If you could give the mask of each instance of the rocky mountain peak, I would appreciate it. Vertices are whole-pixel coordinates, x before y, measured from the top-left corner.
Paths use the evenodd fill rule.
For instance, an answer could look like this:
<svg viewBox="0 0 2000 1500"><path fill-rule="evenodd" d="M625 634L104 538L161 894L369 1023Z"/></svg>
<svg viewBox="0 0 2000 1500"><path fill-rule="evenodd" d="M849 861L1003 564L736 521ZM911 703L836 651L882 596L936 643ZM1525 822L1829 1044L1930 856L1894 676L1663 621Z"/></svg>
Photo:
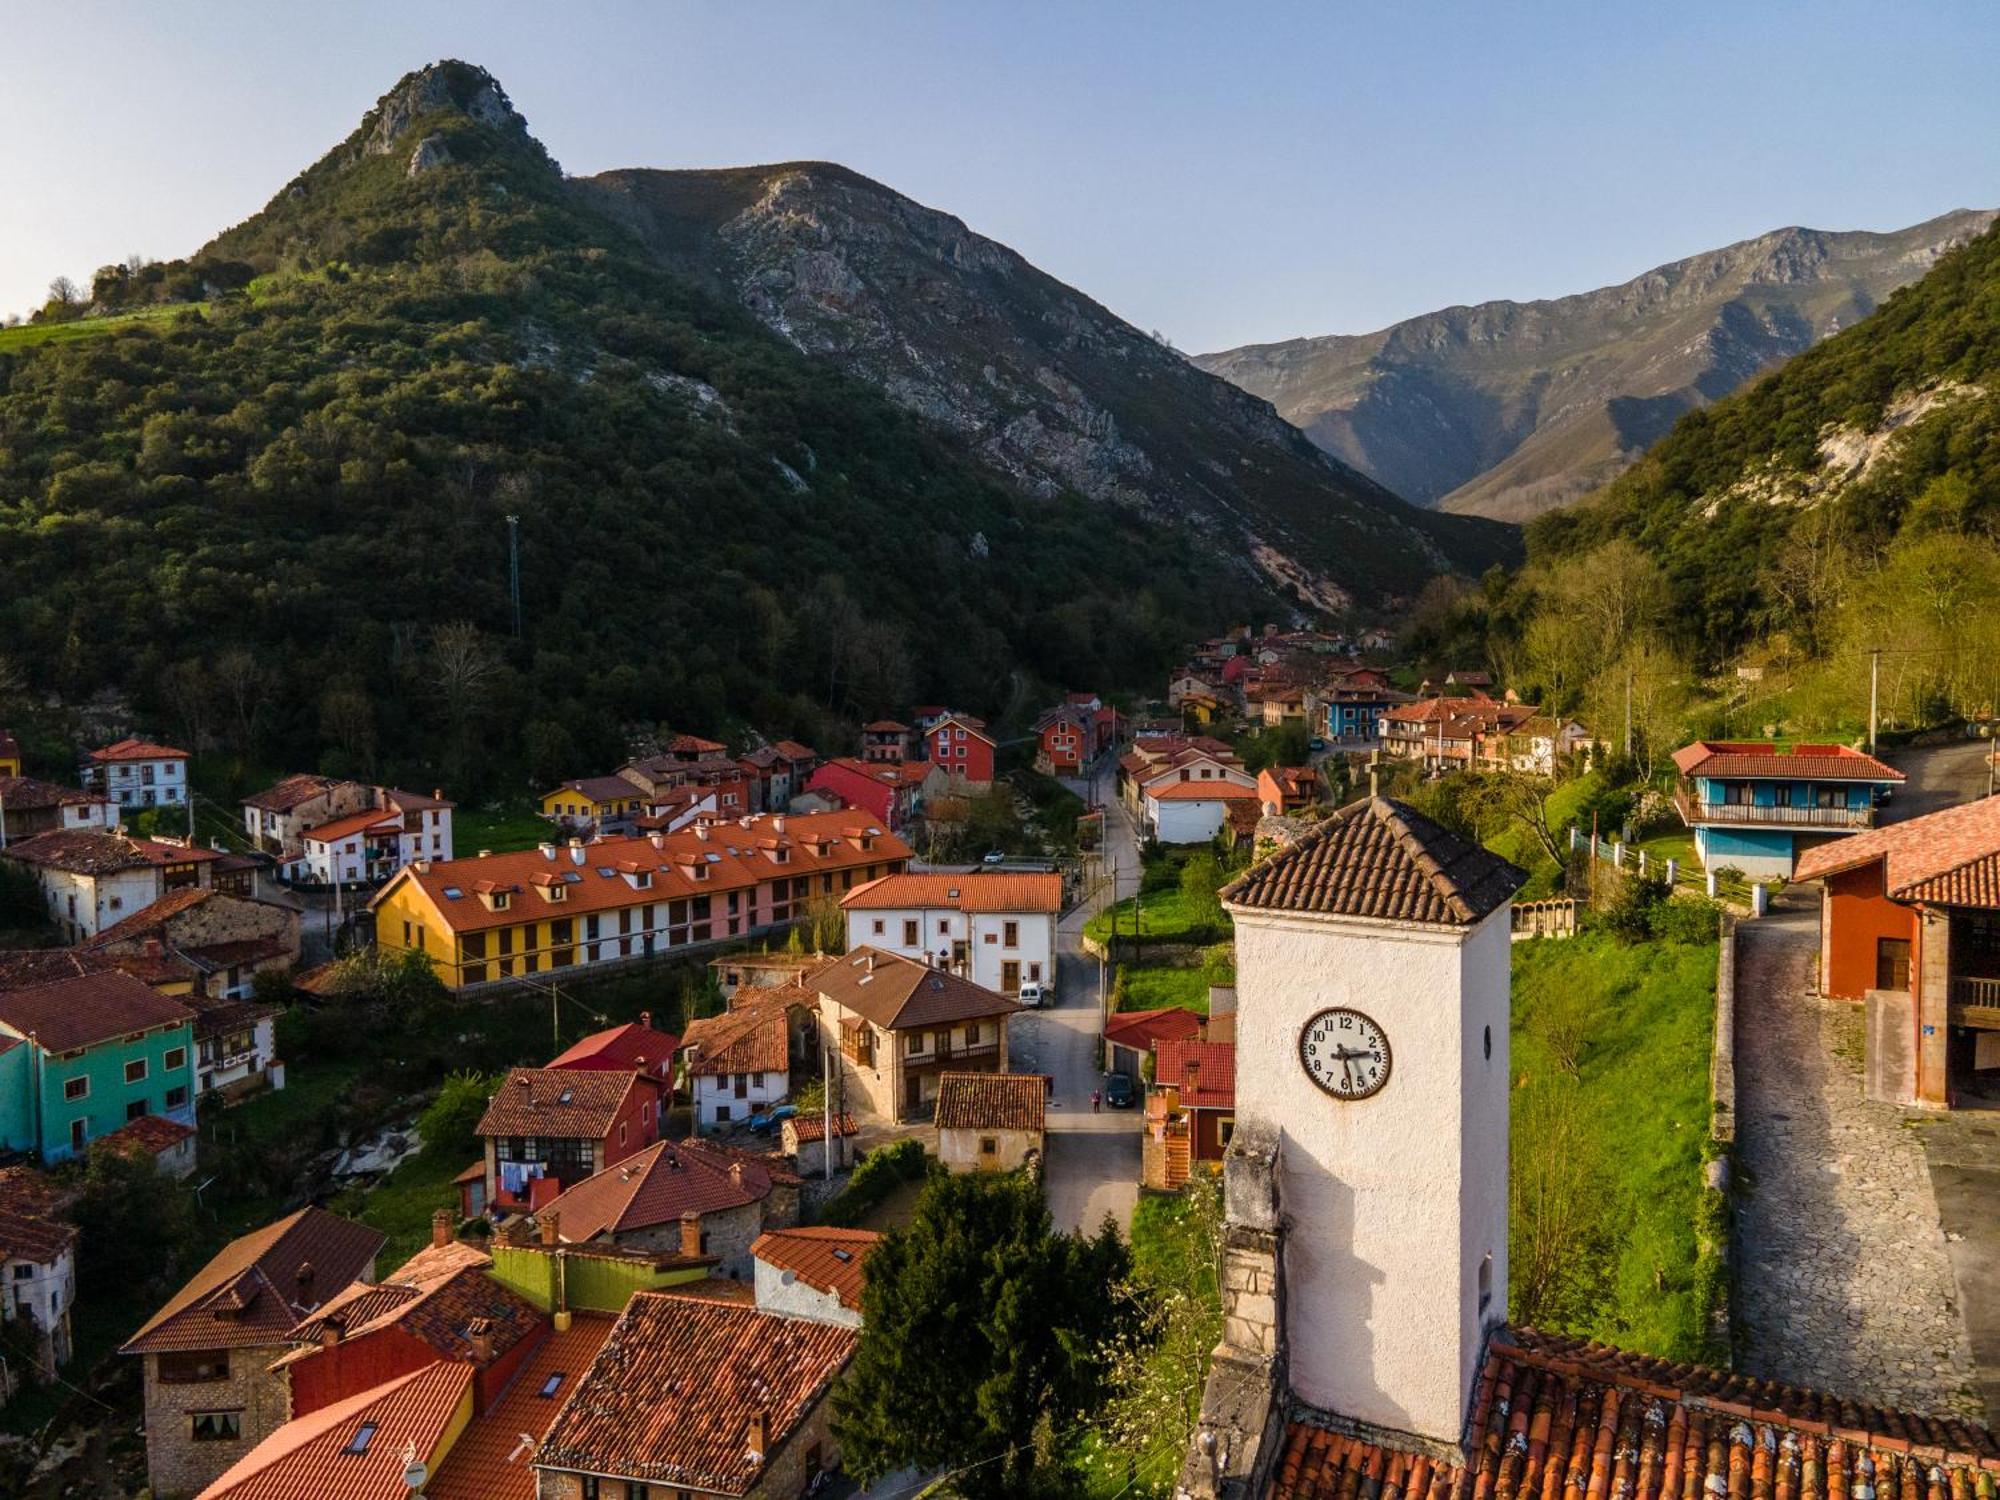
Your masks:
<svg viewBox="0 0 2000 1500"><path fill-rule="evenodd" d="M497 138L497 142L525 152L555 168L555 163L529 132L526 120L513 106L500 82L483 67L449 58L408 73L382 97L364 119L350 142L357 156L409 155L411 175L454 159L450 139L454 131L470 129Z"/></svg>

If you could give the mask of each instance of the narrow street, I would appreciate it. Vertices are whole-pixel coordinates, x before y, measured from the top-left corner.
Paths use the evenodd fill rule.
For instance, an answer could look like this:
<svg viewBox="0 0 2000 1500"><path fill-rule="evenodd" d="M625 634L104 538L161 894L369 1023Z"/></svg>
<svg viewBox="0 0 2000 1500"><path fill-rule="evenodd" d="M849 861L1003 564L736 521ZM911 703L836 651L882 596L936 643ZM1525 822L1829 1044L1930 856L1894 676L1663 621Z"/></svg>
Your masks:
<svg viewBox="0 0 2000 1500"><path fill-rule="evenodd" d="M1101 1003L1099 963L1082 948L1083 927L1089 916L1113 899L1135 895L1139 884L1139 846L1129 817L1115 799L1115 778L1108 763L1089 784L1077 779L1065 783L1073 791L1105 807L1106 881L1058 924L1059 986L1054 1005L1018 1019L1010 1064L1015 1071L1040 1071L1054 1077L1048 1120L1047 1197L1057 1228L1094 1230L1108 1214L1127 1229L1136 1200L1140 1163L1141 1109L1090 1111L1091 1094L1103 1084L1097 1063ZM1108 869L1116 864L1115 894Z"/></svg>

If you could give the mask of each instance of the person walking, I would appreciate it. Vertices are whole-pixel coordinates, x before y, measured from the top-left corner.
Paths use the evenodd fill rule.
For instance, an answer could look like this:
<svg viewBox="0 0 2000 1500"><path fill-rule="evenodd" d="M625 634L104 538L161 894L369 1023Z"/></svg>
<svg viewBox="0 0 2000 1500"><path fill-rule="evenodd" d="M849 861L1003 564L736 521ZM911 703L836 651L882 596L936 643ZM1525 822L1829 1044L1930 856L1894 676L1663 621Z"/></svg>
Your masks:
<svg viewBox="0 0 2000 1500"><path fill-rule="evenodd" d="M1092 1109L1094 1114L1100 1113L1102 1096L1101 1090L1094 1090L1091 1097Z"/></svg>

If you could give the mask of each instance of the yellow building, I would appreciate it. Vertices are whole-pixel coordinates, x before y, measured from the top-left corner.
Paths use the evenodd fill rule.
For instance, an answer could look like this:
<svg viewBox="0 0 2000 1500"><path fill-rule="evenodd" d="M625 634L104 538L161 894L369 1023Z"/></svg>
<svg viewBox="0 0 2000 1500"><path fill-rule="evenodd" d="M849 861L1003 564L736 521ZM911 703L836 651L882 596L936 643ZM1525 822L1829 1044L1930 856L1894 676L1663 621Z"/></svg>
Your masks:
<svg viewBox="0 0 2000 1500"><path fill-rule="evenodd" d="M637 785L619 776L613 775L570 780L541 797L542 816L574 823L595 823L632 817L641 805L642 791Z"/></svg>
<svg viewBox="0 0 2000 1500"><path fill-rule="evenodd" d="M605 964L742 939L805 919L813 902L906 867L912 850L861 809L788 817L779 813L725 821L710 814L678 832L542 844L534 849L449 861L419 861L402 867L372 901L377 946L384 951L420 951L430 956L446 986L456 988L576 967Z"/></svg>
<svg viewBox="0 0 2000 1500"><path fill-rule="evenodd" d="M9 731L0 728L0 776L22 776L22 760L18 744Z"/></svg>

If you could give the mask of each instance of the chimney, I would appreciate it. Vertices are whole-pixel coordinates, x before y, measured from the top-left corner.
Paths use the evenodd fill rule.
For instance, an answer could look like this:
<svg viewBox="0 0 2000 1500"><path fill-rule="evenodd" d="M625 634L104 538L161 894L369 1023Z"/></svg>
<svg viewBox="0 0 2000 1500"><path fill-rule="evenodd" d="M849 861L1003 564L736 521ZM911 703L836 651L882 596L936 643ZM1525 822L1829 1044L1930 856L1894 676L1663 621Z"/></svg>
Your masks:
<svg viewBox="0 0 2000 1500"><path fill-rule="evenodd" d="M664 834L656 831L647 835L648 841L655 850L660 850L664 848Z"/></svg>
<svg viewBox="0 0 2000 1500"><path fill-rule="evenodd" d="M697 839L703 842L707 842L709 837L709 824L704 821L697 821L694 831Z"/></svg>
<svg viewBox="0 0 2000 1500"><path fill-rule="evenodd" d="M744 1166L739 1160L730 1164L730 1177L733 1185L740 1189L744 1182Z"/></svg>
<svg viewBox="0 0 2000 1500"><path fill-rule="evenodd" d="M452 1215L449 1209L441 1208L434 1211L432 1218L432 1236L431 1241L433 1248L444 1248L452 1242Z"/></svg>
<svg viewBox="0 0 2000 1500"><path fill-rule="evenodd" d="M467 1334L471 1349L473 1362L477 1365L484 1366L492 1362L494 1355L494 1345L492 1325L489 1319L481 1317L470 1320L467 1326Z"/></svg>
<svg viewBox="0 0 2000 1500"><path fill-rule="evenodd" d="M538 851L545 860L554 860L556 847L553 842L545 841L538 844Z"/></svg>
<svg viewBox="0 0 2000 1500"><path fill-rule="evenodd" d="M875 954L871 951L865 955L865 968L867 973L872 974L875 968Z"/></svg>
<svg viewBox="0 0 2000 1500"><path fill-rule="evenodd" d="M299 1265L295 1273L295 1305L305 1309L316 1305L312 1295L315 1278L315 1271L310 1260L303 1260Z"/></svg>
<svg viewBox="0 0 2000 1500"><path fill-rule="evenodd" d="M322 1320L319 1333L319 1340L321 1347L330 1349L340 1342L344 1334L344 1321L334 1314Z"/></svg>
<svg viewBox="0 0 2000 1500"><path fill-rule="evenodd" d="M559 1212L545 1209L538 1220L541 1244L545 1247L554 1247L560 1244L559 1231Z"/></svg>
<svg viewBox="0 0 2000 1500"><path fill-rule="evenodd" d="M433 799L441 802L444 800L441 788L434 788Z"/></svg>
<svg viewBox="0 0 2000 1500"><path fill-rule="evenodd" d="M760 1408L753 1412L749 1420L746 1442L747 1453L753 1462L761 1464L768 1450L769 1442L769 1415L766 1409Z"/></svg>
<svg viewBox="0 0 2000 1500"><path fill-rule="evenodd" d="M681 1256L688 1258L699 1258L703 1253L701 1238L700 1217L696 1212L688 1211L681 1214L679 1221Z"/></svg>
<svg viewBox="0 0 2000 1500"><path fill-rule="evenodd" d="M584 862L585 857L583 840L579 838L570 838L569 843L570 856L573 864L580 865Z"/></svg>
<svg viewBox="0 0 2000 1500"><path fill-rule="evenodd" d="M786 820L784 813L774 814L772 821L773 831L781 835L785 832Z"/></svg>
<svg viewBox="0 0 2000 1500"><path fill-rule="evenodd" d="M419 858L412 862L416 873L421 874L428 874L431 862L428 858Z"/></svg>
<svg viewBox="0 0 2000 1500"><path fill-rule="evenodd" d="M651 1029L652 1023L652 1014L650 1010L641 1010L639 1017L639 1023L643 1028Z"/></svg>

